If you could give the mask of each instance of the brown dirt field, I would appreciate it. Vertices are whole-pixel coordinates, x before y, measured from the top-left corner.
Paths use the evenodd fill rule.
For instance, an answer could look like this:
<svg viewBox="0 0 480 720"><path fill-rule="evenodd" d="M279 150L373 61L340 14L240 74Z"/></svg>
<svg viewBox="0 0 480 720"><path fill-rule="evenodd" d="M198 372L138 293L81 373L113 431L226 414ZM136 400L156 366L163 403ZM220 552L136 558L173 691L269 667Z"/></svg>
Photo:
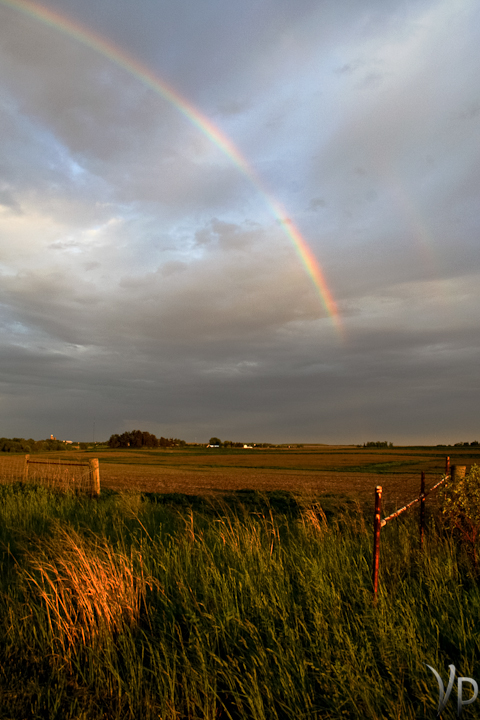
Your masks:
<svg viewBox="0 0 480 720"><path fill-rule="evenodd" d="M315 476L296 473L273 472L225 473L177 473L147 474L143 472L133 476L122 473L125 469L113 466L101 468L101 478L102 486L117 490L168 493L182 493L192 495L226 493L233 491L249 489L264 492L279 490L289 491L309 496L319 496L326 493L347 495L362 502L374 497L375 486L379 484L383 485L384 513L392 511L400 504L414 498L419 493L420 481L418 474L374 475L368 473L342 474L318 471ZM432 481L427 486L435 484L432 475Z"/></svg>
<svg viewBox="0 0 480 720"><path fill-rule="evenodd" d="M383 486L383 515L419 494L421 470L425 471L427 488L436 483L444 471L446 454L450 455L452 464L467 465L480 462L480 448L406 448L376 449L345 446L306 446L302 447L243 450L193 448L157 449L152 450L130 449L113 450L100 448L96 451L60 453L51 453L45 456L48 460L86 461L91 457L99 457L102 487L131 492L185 493L190 495L220 493L244 489L263 491L284 490L317 497L326 493L347 495L362 502L373 501L375 486ZM12 468L22 466L23 456L0 458L0 472L11 477L15 474Z"/></svg>
<svg viewBox="0 0 480 720"><path fill-rule="evenodd" d="M425 471L427 488L440 479L445 467L445 456L449 454L452 464L469 465L480 460L480 448L406 448L376 449L339 446L306 446L302 448L282 448L243 450L193 448L164 450L138 450L132 449L99 451L102 486L117 490L194 494L221 493L243 489L263 491L282 490L317 496L326 493L343 494L365 501L373 497L376 485L383 485L384 509L385 513L419 494L421 470Z"/></svg>

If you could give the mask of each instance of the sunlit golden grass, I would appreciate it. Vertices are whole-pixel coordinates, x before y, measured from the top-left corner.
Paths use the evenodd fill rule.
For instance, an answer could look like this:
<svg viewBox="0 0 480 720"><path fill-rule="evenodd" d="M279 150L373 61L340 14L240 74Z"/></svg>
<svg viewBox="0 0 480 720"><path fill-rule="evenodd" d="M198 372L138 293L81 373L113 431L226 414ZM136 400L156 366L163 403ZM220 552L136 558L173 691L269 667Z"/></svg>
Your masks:
<svg viewBox="0 0 480 720"><path fill-rule="evenodd" d="M39 597L45 606L52 635L64 653L80 643L91 646L100 638L121 633L127 627L132 628L139 620L142 611L146 613L146 587L152 587L154 580L144 574L142 556L138 551L127 553L112 548L105 539L87 540L72 529L58 527L51 537L37 541L28 555L28 569L24 570L24 579Z"/></svg>
<svg viewBox="0 0 480 720"><path fill-rule="evenodd" d="M328 522L324 511L320 503L311 503L311 504L304 506L301 513L301 521L304 526L310 525L310 528L317 534L321 536L329 532Z"/></svg>
<svg viewBox="0 0 480 720"><path fill-rule="evenodd" d="M251 515L256 519L255 523L247 522L245 509L243 516L224 511L221 516L214 520L218 534L224 545L229 547L235 554L240 554L258 552L264 547L266 537L268 541L271 555L275 546L280 546L279 530L270 509L269 514L257 512ZM218 507L226 508L225 503L220 503Z"/></svg>

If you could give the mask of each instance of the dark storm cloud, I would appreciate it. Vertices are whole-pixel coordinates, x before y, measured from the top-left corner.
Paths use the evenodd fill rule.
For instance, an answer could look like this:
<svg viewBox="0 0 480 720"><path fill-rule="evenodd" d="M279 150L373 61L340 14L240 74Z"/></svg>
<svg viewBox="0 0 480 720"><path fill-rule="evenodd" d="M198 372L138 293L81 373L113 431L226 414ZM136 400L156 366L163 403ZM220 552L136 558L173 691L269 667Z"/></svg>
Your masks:
<svg viewBox="0 0 480 720"><path fill-rule="evenodd" d="M165 2L161 4L69 0L49 5L114 43L170 83L229 137L252 168L247 173L172 105L133 75L74 38L0 4L0 333L2 435L90 437L94 417L99 437L140 425L158 434L204 440L213 435L248 440L344 442L378 439L435 442L476 439L479 282L478 241L478 107L477 71L479 12L473 2L290 2ZM285 208L318 259L341 314L337 327L271 206L268 193Z"/></svg>

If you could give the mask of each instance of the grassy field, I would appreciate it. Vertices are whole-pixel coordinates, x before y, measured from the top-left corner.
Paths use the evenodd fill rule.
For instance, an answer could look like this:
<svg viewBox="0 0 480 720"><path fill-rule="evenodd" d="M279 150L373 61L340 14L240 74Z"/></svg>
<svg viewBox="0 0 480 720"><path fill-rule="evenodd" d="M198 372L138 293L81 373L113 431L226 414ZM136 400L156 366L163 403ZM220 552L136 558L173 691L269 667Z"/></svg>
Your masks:
<svg viewBox="0 0 480 720"><path fill-rule="evenodd" d="M445 675L451 662L463 676L474 677L480 658L478 573L464 549L444 531L435 516L435 503L428 503L428 532L423 552L419 551L417 511L383 529L378 605L373 605L371 575L372 545L370 502L377 482L410 498L417 494L420 470L425 469L432 485L444 468L445 449L366 450L319 447L264 451L106 451L81 455L101 457L102 493L99 500L12 481L15 461L20 468L23 459L8 458L3 465L5 482L0 485L0 719L105 720L153 719L316 720L343 718L435 718L438 699L437 682L424 663L428 663ZM474 449L448 450L455 463L474 463ZM455 717L456 691L442 718ZM464 710L464 718L478 716L475 703ZM367 501L367 515L362 514L362 499Z"/></svg>
<svg viewBox="0 0 480 720"><path fill-rule="evenodd" d="M381 583L377 607L371 603L371 534L356 509L323 515L320 506L277 493L269 500L254 493L237 495L235 504L221 505L200 497L192 506L178 497L128 495L105 491L98 502L70 494L59 494L42 487L3 484L0 488L0 718L46 718L66 720L217 718L240 720L351 718L434 718L437 701L436 681L423 664L427 662L442 671L452 662L463 675L474 676L480 654L478 623L480 595L475 573L463 551L430 522L426 550L419 554L417 522L397 522L382 538ZM443 718L455 716L448 708Z"/></svg>

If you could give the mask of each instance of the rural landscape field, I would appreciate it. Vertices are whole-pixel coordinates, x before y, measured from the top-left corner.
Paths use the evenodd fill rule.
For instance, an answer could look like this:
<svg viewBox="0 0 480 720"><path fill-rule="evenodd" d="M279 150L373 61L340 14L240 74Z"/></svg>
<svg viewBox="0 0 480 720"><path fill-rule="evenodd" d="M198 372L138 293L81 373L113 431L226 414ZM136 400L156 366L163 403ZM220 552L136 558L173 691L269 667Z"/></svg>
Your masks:
<svg viewBox="0 0 480 720"><path fill-rule="evenodd" d="M312 445L300 447L233 449L193 447L153 450L90 448L84 452L34 454L27 476L23 454L0 458L0 719L154 720L286 720L434 718L439 688L425 662L444 674L451 663L461 675L473 677L480 657L477 543L445 523L438 493L428 499L424 543L419 544L418 505L382 531L379 590L375 600L372 591L373 490L378 483L384 487L384 515L417 495L422 470L429 488L444 475L446 454L453 464L464 465L478 486L477 447L369 448ZM92 456L100 459L101 494L94 500L79 483ZM475 704L465 708L464 717L477 717ZM455 717L453 699L441 717ZM462 700L472 699L467 687Z"/></svg>
<svg viewBox="0 0 480 720"><path fill-rule="evenodd" d="M375 486L381 484L384 489L384 497L389 506L411 499L418 495L421 471L425 471L427 487L440 478L445 469L445 458L449 455L451 464L470 466L480 462L480 447L403 447L379 448L351 446L292 445L269 448L207 448L203 446L163 449L111 449L101 446L83 451L37 455L34 459L59 460L84 462L94 456L99 458L102 487L118 491L163 493L204 494L225 494L237 490L255 490L261 492L286 491L314 496L331 493L364 502L373 501ZM16 457L2 462L20 466L24 458Z"/></svg>

